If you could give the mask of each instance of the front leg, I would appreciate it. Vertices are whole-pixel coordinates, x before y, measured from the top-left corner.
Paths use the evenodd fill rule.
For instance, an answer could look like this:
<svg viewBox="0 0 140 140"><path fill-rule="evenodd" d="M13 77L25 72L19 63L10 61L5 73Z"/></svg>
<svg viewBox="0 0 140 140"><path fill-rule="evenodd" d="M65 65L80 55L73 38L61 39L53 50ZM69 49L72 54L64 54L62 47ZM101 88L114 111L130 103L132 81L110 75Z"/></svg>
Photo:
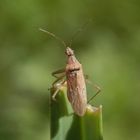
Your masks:
<svg viewBox="0 0 140 140"><path fill-rule="evenodd" d="M60 77L62 78L56 79L56 80L52 85L52 89L51 87L52 91L52 95L53 93L52 97L52 101L53 100L57 101L56 100L55 98L57 94L64 85L65 85L66 81L64 78L65 77Z"/></svg>
<svg viewBox="0 0 140 140"><path fill-rule="evenodd" d="M65 76L65 69L63 68L64 69L60 69L54 72L52 72L52 76L54 76L56 78L60 78L61 76Z"/></svg>
<svg viewBox="0 0 140 140"><path fill-rule="evenodd" d="M55 98L57 94L61 88L65 83L66 79L65 81L65 69L61 69L59 70L58 70L52 73L53 76L57 78L52 84L52 89L51 87L52 91L52 95L53 93L52 98L53 100L57 100Z"/></svg>

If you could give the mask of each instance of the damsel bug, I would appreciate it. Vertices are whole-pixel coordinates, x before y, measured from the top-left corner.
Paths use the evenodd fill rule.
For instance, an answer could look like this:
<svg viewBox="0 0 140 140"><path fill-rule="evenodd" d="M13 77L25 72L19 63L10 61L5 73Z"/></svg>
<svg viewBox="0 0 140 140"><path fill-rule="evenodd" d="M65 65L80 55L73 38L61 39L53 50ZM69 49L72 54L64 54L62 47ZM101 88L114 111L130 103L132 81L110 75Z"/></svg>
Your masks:
<svg viewBox="0 0 140 140"><path fill-rule="evenodd" d="M52 99L55 100L55 97L59 91L61 87L67 84L67 95L69 102L70 102L75 113L76 114L79 116L83 116L84 115L86 111L87 105L89 102L90 101L100 92L100 89L97 85L96 87L97 91L95 95L88 101L87 100L87 94L85 81L85 77L84 75L82 66L76 58L74 54L74 52L71 48L66 46L66 44L62 39L58 37L54 34L46 30L40 29L42 31L50 35L61 42L66 48L66 50L65 52L67 56L67 63L65 69L63 69L53 72L52 75L57 78L54 82L53 81L52 87L57 90L55 90L52 96Z"/></svg>

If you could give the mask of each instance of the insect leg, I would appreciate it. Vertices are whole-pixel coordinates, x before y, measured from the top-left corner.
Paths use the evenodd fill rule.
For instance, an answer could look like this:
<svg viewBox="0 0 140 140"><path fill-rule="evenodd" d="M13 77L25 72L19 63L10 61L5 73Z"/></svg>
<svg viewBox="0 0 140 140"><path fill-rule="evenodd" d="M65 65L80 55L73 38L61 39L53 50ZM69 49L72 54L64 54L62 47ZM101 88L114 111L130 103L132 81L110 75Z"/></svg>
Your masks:
<svg viewBox="0 0 140 140"><path fill-rule="evenodd" d="M51 90L52 88L52 95L53 93L52 98L53 100L57 100L55 98L57 94L61 88L63 85L64 87L64 85L66 81L64 78L66 76L62 76L60 77L53 82L52 86Z"/></svg>
<svg viewBox="0 0 140 140"><path fill-rule="evenodd" d="M92 96L88 101L88 103L95 97L99 94L101 90L99 86L95 84L94 84L89 80L88 79L88 75L85 75L85 79L88 84L92 84L94 88L96 91L95 95Z"/></svg>
<svg viewBox="0 0 140 140"><path fill-rule="evenodd" d="M54 87L58 84L60 84L63 79L64 79L65 75L61 75L63 76L57 78L52 84L53 88Z"/></svg>
<svg viewBox="0 0 140 140"><path fill-rule="evenodd" d="M62 69L58 70L52 73L52 77L53 76L57 78L60 78L61 76L65 76L65 69Z"/></svg>
<svg viewBox="0 0 140 140"><path fill-rule="evenodd" d="M54 100L56 100L55 97L59 91L60 89L64 84L66 80L64 79L65 75L65 69L61 69L59 70L58 70L52 73L52 77L53 75L56 79L57 78L52 84L51 91L52 89L52 95L53 93L52 98Z"/></svg>

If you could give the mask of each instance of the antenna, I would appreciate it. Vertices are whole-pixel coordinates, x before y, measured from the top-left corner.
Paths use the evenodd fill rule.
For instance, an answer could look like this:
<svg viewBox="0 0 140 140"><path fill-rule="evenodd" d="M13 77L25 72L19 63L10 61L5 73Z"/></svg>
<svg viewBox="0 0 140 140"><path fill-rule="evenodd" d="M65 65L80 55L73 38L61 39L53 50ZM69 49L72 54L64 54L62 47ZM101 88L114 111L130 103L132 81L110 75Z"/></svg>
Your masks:
<svg viewBox="0 0 140 140"><path fill-rule="evenodd" d="M41 28L39 28L39 30L46 33L54 38L63 44L64 47L68 46L66 44L62 39L51 32L48 31Z"/></svg>
<svg viewBox="0 0 140 140"><path fill-rule="evenodd" d="M73 35L71 39L69 45L70 43L70 48L71 46L73 41L78 34L84 30L85 26L86 26L92 21L94 20L92 19L90 19L80 27Z"/></svg>

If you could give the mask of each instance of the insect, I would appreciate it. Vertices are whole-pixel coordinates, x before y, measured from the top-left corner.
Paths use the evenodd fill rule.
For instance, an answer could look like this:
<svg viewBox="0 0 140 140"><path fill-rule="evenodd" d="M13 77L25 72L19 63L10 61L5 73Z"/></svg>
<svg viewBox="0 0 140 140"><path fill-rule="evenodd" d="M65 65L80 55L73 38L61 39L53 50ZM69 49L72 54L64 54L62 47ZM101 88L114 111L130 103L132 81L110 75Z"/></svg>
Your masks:
<svg viewBox="0 0 140 140"><path fill-rule="evenodd" d="M65 54L67 55L67 63L65 68L60 70L58 70L52 73L53 76L57 78L53 83L52 86L56 90L53 92L52 99L55 100L55 97L59 91L61 87L65 85L66 83L67 89L67 95L69 102L70 102L75 113L76 114L79 116L83 116L84 115L86 111L87 105L89 102L90 101L100 92L100 88L97 86L95 86L97 90L96 94L88 101L87 100L86 82L82 66L76 58L73 50L69 47L67 47L66 43L60 38L58 37L54 34L46 30L40 29L41 31L45 32L61 42L66 48Z"/></svg>

